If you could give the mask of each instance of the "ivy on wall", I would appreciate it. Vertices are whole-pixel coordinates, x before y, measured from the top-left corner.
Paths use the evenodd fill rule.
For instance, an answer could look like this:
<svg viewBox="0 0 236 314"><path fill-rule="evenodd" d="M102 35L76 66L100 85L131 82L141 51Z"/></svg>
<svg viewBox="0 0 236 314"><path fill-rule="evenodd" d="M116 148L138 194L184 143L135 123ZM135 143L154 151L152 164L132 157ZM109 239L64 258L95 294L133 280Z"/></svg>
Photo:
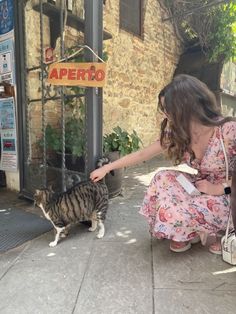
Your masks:
<svg viewBox="0 0 236 314"><path fill-rule="evenodd" d="M168 13L168 17L162 19L163 21L170 20L174 23L179 39L180 38L186 49L189 49L189 47L200 46L210 62L215 62L232 60L236 60L236 0L196 0L192 1L182 0L160 0L161 4L167 8Z"/></svg>

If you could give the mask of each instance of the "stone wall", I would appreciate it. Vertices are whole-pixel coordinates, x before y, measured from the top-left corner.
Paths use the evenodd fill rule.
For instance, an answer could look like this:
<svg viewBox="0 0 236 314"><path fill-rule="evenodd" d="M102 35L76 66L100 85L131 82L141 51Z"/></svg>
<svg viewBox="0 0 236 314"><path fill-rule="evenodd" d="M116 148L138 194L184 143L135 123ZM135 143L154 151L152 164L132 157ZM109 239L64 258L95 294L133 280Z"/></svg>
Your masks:
<svg viewBox="0 0 236 314"><path fill-rule="evenodd" d="M170 22L162 22L162 17L168 15L156 0L149 0L145 1L146 7L144 14L144 35L142 39L120 29L119 28L119 1L111 0L107 0L104 9L104 27L108 32L112 34L112 39L104 41L104 48L108 53L108 76L107 83L104 89L104 133L108 133L117 125L129 131L135 129L142 139L145 146L156 139L158 135L159 122L156 114L157 100L157 95L161 88L171 80L174 71L178 62L181 51L181 45L177 38L172 25Z"/></svg>

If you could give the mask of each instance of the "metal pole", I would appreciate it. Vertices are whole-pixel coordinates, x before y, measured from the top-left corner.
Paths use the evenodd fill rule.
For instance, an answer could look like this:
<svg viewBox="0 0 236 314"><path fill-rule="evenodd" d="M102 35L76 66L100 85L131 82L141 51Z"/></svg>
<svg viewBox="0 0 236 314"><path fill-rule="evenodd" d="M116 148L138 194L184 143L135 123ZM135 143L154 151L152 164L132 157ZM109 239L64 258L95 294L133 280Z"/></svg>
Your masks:
<svg viewBox="0 0 236 314"><path fill-rule="evenodd" d="M102 88L86 88L85 98L86 104L86 121L87 143L86 173L88 177L90 173L96 166L96 162L102 155L102 114L103 110L102 105ZM85 10L85 45L89 46L98 56L102 58L103 44L103 2L96 0L87 0L84 2ZM87 49L86 50L85 57L86 61L97 61L94 55Z"/></svg>
<svg viewBox="0 0 236 314"><path fill-rule="evenodd" d="M25 142L26 142L25 138L27 137L27 129L26 124L29 122L25 119L27 107L27 99L25 98L26 92L26 88L25 71L21 70L25 68L25 63L26 63L24 50L25 46L25 42L24 33L22 31L24 27L24 14L25 6L23 1L14 1L14 22L15 44L15 50L16 78L16 87L17 85L16 99L18 110L17 108L18 127L17 131L18 145L19 150L18 154L19 162L20 186L20 194L23 195L25 191L26 181L26 173L25 169L26 165L26 152L28 151ZM24 88L19 88L21 86Z"/></svg>
<svg viewBox="0 0 236 314"><path fill-rule="evenodd" d="M61 97L61 116L62 136L62 161L61 165L62 169L62 191L66 191L65 176L65 102L64 87L62 86L60 87ZM65 50L64 34L65 28L65 23L64 19L66 18L66 12L65 14L66 6L66 1L64 0L60 0L60 38L61 36L60 45L60 54L61 58L64 58Z"/></svg>
<svg viewBox="0 0 236 314"><path fill-rule="evenodd" d="M42 114L41 120L42 124L43 140L43 186L47 188L47 160L46 153L47 155L46 138L46 113L45 106L46 104L45 99L45 95L44 91L45 91L44 70L45 70L44 63L44 56L43 58L44 50L44 42L43 21L43 2L44 1L40 0L40 56L41 79L41 84L42 96L41 94Z"/></svg>

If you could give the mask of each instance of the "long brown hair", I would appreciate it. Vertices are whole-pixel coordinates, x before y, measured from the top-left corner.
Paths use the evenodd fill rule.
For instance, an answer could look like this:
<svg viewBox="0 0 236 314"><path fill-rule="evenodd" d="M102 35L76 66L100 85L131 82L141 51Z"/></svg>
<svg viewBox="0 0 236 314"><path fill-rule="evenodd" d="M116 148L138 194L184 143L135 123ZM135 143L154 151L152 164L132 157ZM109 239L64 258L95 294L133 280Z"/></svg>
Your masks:
<svg viewBox="0 0 236 314"><path fill-rule="evenodd" d="M228 117L224 118L221 113L221 109L217 104L215 96L203 82L192 76L183 74L179 74L160 92L159 97L158 108L168 116L161 122L161 129L160 140L163 147L167 149L167 154L170 159L174 160L175 164L181 163L184 153L188 151L192 155L194 155L190 146L191 141L190 126L190 121L195 120L206 126L218 126L228 121L235 120L233 117Z"/></svg>

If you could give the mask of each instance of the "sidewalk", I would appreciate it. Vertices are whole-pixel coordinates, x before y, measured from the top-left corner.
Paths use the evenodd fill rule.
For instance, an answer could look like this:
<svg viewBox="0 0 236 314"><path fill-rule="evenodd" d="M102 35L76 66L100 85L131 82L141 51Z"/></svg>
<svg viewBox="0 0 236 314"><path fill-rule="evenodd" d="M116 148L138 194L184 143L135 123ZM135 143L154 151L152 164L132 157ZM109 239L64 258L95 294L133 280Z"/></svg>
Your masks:
<svg viewBox="0 0 236 314"><path fill-rule="evenodd" d="M0 314L6 314L155 314L170 314L201 313L231 314L236 313L236 268L223 262L220 257L211 254L199 244L194 245L191 250L181 254L171 252L168 248L169 244L167 240L159 241L150 237L146 221L138 212L145 191L145 187L149 182L156 167L165 165L163 161L155 159L150 162L137 167L128 168L125 173L123 197L118 197L111 200L106 223L106 233L103 239L97 239L94 233L87 232L86 226L82 225L73 229L68 238L60 242L57 247L51 249L48 245L53 238L53 231L43 235L27 243L0 256ZM18 199L15 193L0 189L0 209L13 206L33 211L33 206L26 201Z"/></svg>

